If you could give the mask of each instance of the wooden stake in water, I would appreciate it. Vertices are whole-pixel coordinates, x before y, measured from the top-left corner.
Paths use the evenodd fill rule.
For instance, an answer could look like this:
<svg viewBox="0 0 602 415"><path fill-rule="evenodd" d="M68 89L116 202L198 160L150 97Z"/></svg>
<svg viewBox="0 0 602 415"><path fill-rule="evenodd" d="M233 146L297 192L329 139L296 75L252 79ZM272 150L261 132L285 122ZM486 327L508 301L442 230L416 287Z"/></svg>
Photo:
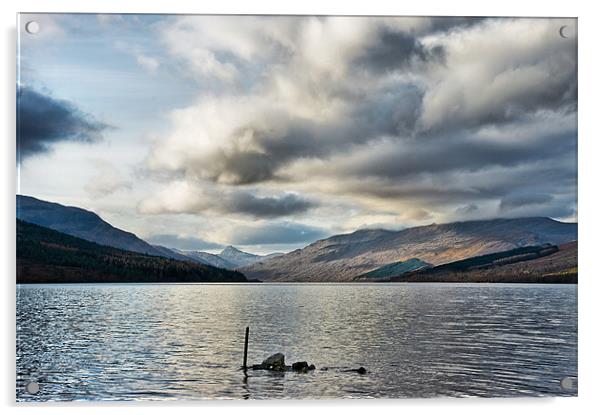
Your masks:
<svg viewBox="0 0 602 415"><path fill-rule="evenodd" d="M244 352L243 359L243 370L246 371L247 369L247 358L248 348L249 332L249 328L247 325L245 332Z"/></svg>

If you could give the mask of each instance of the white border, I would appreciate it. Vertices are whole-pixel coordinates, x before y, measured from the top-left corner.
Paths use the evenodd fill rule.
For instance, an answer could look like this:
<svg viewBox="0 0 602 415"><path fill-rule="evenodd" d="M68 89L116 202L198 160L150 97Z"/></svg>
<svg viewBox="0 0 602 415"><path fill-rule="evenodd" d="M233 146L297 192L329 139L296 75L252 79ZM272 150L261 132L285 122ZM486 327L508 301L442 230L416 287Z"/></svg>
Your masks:
<svg viewBox="0 0 602 415"><path fill-rule="evenodd" d="M131 413L164 413L167 405L174 405L180 413L190 413L218 409L227 413L300 413L341 409L352 414L363 413L371 408L384 413L416 412L458 414L484 413L499 414L530 412L544 410L548 414L586 413L601 407L598 388L601 383L599 320L602 289L602 274L597 266L602 250L600 218L601 140L600 117L602 93L598 79L602 73L600 62L602 16L592 2L564 1L528 2L524 0L501 0L494 2L464 0L446 1L422 0L415 2L393 2L384 0L342 1L307 0L291 2L269 0L198 2L179 0L78 0L23 0L11 2L4 0L1 4L3 37L1 58L3 94L0 112L4 126L2 172L3 202L0 206L3 221L0 260L4 271L0 276L2 280L2 353L1 402L9 413L34 413L54 414L120 412L124 409ZM579 398L516 399L462 399L343 401L287 401L183 402L167 404L127 404L16 405L14 401L15 343L14 230L15 204L15 74L16 14L20 12L98 12L129 13L266 14L429 15L510 16L570 16L579 18L579 260L580 275L579 294Z"/></svg>

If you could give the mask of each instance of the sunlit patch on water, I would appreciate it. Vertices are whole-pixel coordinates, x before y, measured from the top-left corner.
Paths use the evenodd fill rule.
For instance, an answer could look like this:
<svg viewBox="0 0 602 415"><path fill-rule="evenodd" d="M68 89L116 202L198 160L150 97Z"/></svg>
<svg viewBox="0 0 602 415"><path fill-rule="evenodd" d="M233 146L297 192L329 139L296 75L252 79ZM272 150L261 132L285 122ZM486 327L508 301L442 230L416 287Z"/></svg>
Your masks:
<svg viewBox="0 0 602 415"><path fill-rule="evenodd" d="M17 335L17 400L26 401L73 400L259 399L351 398L464 396L573 396L577 394L577 287L572 285L407 284L362 284L344 285L324 284L144 285L126 284L122 285L25 285L18 286ZM306 374L248 371L246 377L241 370L244 327L251 326L249 363L258 363L271 354L282 351L288 363L303 360L316 364L317 370ZM40 384L39 393L28 395L25 385L32 380ZM559 382L566 377L574 378L572 390L562 389ZM361 366L369 370L363 375L342 371Z"/></svg>

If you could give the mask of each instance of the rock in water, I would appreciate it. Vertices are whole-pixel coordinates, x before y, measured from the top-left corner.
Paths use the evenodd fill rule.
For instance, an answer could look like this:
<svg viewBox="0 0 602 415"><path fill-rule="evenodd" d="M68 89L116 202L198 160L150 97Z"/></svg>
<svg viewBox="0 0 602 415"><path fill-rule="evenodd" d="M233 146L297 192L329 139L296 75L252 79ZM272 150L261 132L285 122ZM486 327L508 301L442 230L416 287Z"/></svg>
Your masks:
<svg viewBox="0 0 602 415"><path fill-rule="evenodd" d="M285 370L285 356L281 353L277 353L267 358L262 362L261 366L269 370Z"/></svg>
<svg viewBox="0 0 602 415"><path fill-rule="evenodd" d="M293 371L302 372L307 372L309 369L308 363L305 361L301 361L303 362L296 362L292 364L292 369Z"/></svg>

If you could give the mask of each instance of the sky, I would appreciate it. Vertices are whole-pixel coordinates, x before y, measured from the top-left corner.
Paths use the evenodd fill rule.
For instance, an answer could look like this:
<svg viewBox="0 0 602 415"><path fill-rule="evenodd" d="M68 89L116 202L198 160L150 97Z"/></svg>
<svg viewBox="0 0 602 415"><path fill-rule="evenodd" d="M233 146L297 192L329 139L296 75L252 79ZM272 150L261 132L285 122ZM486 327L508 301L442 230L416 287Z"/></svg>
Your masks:
<svg viewBox="0 0 602 415"><path fill-rule="evenodd" d="M577 221L577 36L575 19L514 18L263 16L113 15L21 14L19 25L17 162L20 194L92 210L114 226L130 231L150 242L177 248L217 252L228 244L259 254L290 251L331 235L367 228L401 229L425 224L504 217L546 216L565 221ZM28 21L39 22L40 32L31 35L24 28Z"/></svg>

